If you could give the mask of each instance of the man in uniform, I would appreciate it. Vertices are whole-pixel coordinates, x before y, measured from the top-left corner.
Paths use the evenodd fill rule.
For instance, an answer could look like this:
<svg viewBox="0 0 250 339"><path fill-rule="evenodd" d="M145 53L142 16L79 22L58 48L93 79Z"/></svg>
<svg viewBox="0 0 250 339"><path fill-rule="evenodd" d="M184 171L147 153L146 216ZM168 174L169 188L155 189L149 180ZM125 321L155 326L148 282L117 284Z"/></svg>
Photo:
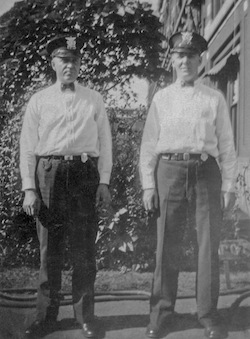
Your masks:
<svg viewBox="0 0 250 339"><path fill-rule="evenodd" d="M222 217L222 210L232 205L234 198L234 186L236 158L232 130L227 105L223 96L219 91L210 88L196 81L198 77L198 68L201 62L201 55L207 48L207 42L203 37L194 32L178 32L171 37L169 42L171 50L172 65L176 73L176 81L168 87L157 92L153 99L147 118L142 139L140 158L140 168L142 185L144 190L143 197L144 206L147 211L155 210L157 218L157 241L156 264L152 287L152 293L150 301L150 321L146 333L149 338L157 338L163 329L171 323L176 300L178 275L180 264L182 242L187 222L187 212L192 213L195 218L198 254L197 259L197 282L196 286L198 319L205 328L206 337L212 339L219 339L227 336L227 329L218 315L217 304L219 293L219 269L218 250Z"/></svg>
<svg viewBox="0 0 250 339"><path fill-rule="evenodd" d="M84 336L88 338L95 337L96 333L94 318L94 283L96 274L95 253L95 241L98 227L96 208L103 204L109 204L111 199L108 187L112 168L112 149L110 128L102 97L98 92L84 87L76 82L81 66L80 50L83 45L83 40L73 35L63 35L53 39L46 45L46 52L51 58L51 64L57 79L55 83L33 95L28 104L24 118L20 142L20 165L22 181L22 188L25 193L23 207L26 213L37 217L37 232L40 244L40 269L36 317L35 321L26 331L26 337L37 337L52 329L57 319L60 301L61 273L63 266L63 255L66 234L69 239L71 249L73 270L72 281L72 294L75 319L81 324Z"/></svg>

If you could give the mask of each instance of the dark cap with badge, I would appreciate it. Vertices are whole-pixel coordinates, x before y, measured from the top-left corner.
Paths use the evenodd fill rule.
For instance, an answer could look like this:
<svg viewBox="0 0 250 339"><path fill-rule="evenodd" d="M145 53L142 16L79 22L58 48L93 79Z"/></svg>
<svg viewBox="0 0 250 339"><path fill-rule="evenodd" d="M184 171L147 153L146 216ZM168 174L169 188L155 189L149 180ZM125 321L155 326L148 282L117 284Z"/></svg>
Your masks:
<svg viewBox="0 0 250 339"><path fill-rule="evenodd" d="M199 34L195 32L192 32L186 31L184 32L178 32L174 34L170 37L169 42L170 48L172 53L177 52L181 53L180 52L200 54L207 50L207 41Z"/></svg>
<svg viewBox="0 0 250 339"><path fill-rule="evenodd" d="M75 36L76 35L62 35L56 37L49 41L46 47L46 54L52 57L67 57L71 55L80 56L80 51L83 46L84 42L83 38Z"/></svg>

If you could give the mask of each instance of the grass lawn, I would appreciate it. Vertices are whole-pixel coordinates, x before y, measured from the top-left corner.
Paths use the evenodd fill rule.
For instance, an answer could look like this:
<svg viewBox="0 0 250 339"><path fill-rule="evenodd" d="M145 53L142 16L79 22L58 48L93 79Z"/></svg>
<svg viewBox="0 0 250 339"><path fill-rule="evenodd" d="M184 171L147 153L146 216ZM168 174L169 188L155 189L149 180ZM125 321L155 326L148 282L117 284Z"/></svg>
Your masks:
<svg viewBox="0 0 250 339"><path fill-rule="evenodd" d="M152 278L153 273L149 272L139 273L132 270L124 272L108 270L100 270L97 274L95 288L97 292L107 291L130 290L137 290L150 291ZM9 288L36 288L38 279L38 270L25 267L20 268L4 269L0 270L0 289ZM178 294L179 296L194 295L195 291L195 272L181 272L179 276L179 287ZM250 272L234 272L230 274L230 280L232 289L250 288ZM63 271L63 291L71 291L71 271ZM221 272L221 292L227 291L225 279L225 275Z"/></svg>

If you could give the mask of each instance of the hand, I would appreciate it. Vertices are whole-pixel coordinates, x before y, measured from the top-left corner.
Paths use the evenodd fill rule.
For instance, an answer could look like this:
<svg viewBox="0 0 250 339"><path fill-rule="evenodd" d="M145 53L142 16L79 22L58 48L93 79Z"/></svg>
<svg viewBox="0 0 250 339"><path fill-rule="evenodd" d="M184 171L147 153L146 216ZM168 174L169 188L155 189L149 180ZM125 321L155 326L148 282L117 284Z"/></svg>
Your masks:
<svg viewBox="0 0 250 339"><path fill-rule="evenodd" d="M144 207L146 210L147 211L153 211L153 210L158 208L158 196L157 192L155 188L145 189L143 193L143 201Z"/></svg>
<svg viewBox="0 0 250 339"><path fill-rule="evenodd" d="M108 207L110 205L111 201L111 196L109 190L108 185L104 184L99 184L98 189L97 187L96 200L96 207Z"/></svg>
<svg viewBox="0 0 250 339"><path fill-rule="evenodd" d="M221 193L221 204L223 212L223 219L226 220L230 220L232 219L232 215L233 209L235 202L235 194L231 192L227 192L223 191Z"/></svg>
<svg viewBox="0 0 250 339"><path fill-rule="evenodd" d="M230 211L232 211L235 203L235 194L232 192L228 192L222 191L221 194L221 205L223 210L227 212Z"/></svg>
<svg viewBox="0 0 250 339"><path fill-rule="evenodd" d="M23 203L23 209L26 213L28 215L33 216L37 216L39 212L40 208L40 200L35 190L31 189L27 190L25 190L25 195Z"/></svg>

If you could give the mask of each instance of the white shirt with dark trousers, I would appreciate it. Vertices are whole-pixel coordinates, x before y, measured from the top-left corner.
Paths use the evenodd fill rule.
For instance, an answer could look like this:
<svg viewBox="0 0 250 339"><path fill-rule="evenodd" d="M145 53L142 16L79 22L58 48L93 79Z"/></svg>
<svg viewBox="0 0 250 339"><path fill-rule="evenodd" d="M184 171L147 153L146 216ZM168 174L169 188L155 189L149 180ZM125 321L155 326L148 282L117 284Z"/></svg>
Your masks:
<svg viewBox="0 0 250 339"><path fill-rule="evenodd" d="M180 81L176 81L175 83L156 93L150 108L144 130L141 148L140 167L141 171L142 185L144 189L155 187L154 176L154 172L159 153L171 153L182 152L208 154L216 158L221 167L223 184L221 190L228 191L234 191L235 169L236 157L231 124L227 105L222 93L202 84L195 84L194 87L182 87Z"/></svg>
<svg viewBox="0 0 250 339"><path fill-rule="evenodd" d="M190 226L196 235L196 243L198 247L197 286L197 311L199 319L216 316L217 303L219 294L219 269L218 250L220 238L220 229L222 222L222 216L220 196L221 192L233 192L235 183L236 157L232 129L227 105L222 93L199 83L192 86L183 87L178 79L176 82L156 93L151 104L146 121L141 145L140 160L140 169L141 181L143 189L156 189L158 194L159 207L154 216L157 227L157 241L156 262L150 302L150 320L152 328L158 328L166 322L168 317L173 313L177 294L178 274L181 267L183 240ZM188 224L192 220L192 225Z"/></svg>
<svg viewBox="0 0 250 339"><path fill-rule="evenodd" d="M30 100L27 107L22 128L20 166L23 186L22 189L35 188L34 176L36 164L36 156L59 155L80 155L84 152L93 157L98 157L98 168L100 176L100 183L109 183L112 165L111 136L109 124L102 97L99 93L75 83L75 92L62 92L60 86L60 82L57 83L33 95Z"/></svg>
<svg viewBox="0 0 250 339"><path fill-rule="evenodd" d="M55 320L58 314L60 301L61 275L65 245L65 236L69 235L69 240L73 270L72 281L72 294L74 310L76 319L80 323L93 321L94 315L94 283L96 274L95 251L95 243L98 226L95 204L96 200L96 194L99 183L109 185L112 165L112 147L110 126L101 94L93 90L86 88L75 82L75 90L62 91L60 81L55 84L38 92L32 96L28 104L24 118L20 142L20 166L23 190L35 189L41 201L41 206L37 220L37 231L40 244L40 268L36 320L41 321L46 319Z"/></svg>

